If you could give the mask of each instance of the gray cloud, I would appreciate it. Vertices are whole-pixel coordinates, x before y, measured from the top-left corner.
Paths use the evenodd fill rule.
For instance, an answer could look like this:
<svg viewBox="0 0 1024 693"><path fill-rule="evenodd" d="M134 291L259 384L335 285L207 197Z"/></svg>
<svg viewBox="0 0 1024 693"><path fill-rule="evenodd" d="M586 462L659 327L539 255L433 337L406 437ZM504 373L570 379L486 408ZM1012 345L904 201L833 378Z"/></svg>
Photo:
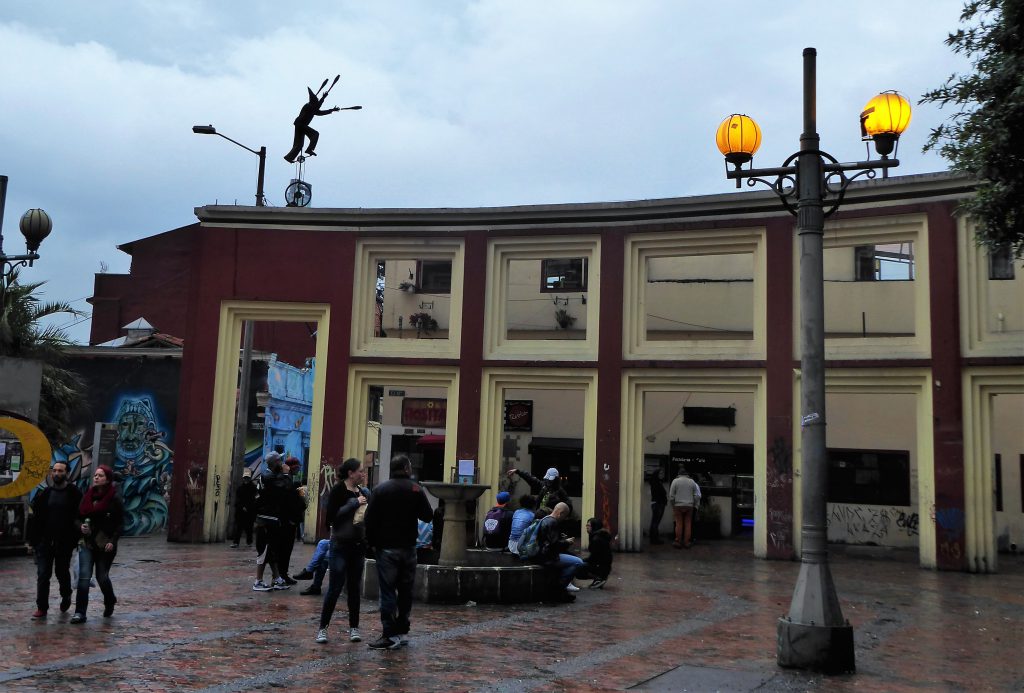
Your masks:
<svg viewBox="0 0 1024 693"><path fill-rule="evenodd" d="M883 16L868 16L859 5L817 2L708 4L644 1L319 2L308 3L166 1L7 2L0 6L0 78L3 84L2 173L11 176L5 223L7 252L20 251L16 217L29 207L45 207L55 219L54 235L43 245L44 258L25 278L49 280L49 298L75 299L89 295L101 260L115 272L127 272L129 260L115 245L192 222L194 206L216 202L252 204L257 158L220 139L192 135L191 125L205 122L253 148L268 146L267 192L271 203L279 206L294 169L280 158L290 146L291 124L308 86L341 71L331 102L366 108L318 119L322 143L306 174L314 187L314 205L327 207L468 206L638 199L730 192L712 136L720 119L735 111L757 117L766 138L757 163L775 166L796 149L800 130L801 48L818 47L818 115L823 147L842 161L864 157L856 120L863 104L878 91L896 87L915 103L920 94L966 66L941 43L957 25L959 2L927 0L890 3ZM919 106L900 150L901 174L943 170L943 160L919 152L928 132L947 115L930 106ZM74 327L73 337L86 341L88 322Z"/></svg>

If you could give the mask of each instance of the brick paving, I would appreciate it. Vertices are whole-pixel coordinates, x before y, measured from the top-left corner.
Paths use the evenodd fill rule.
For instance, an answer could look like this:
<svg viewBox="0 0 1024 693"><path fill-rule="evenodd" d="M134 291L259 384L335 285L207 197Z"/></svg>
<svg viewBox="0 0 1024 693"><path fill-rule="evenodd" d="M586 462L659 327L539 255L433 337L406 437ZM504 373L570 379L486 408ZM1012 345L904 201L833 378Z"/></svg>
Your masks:
<svg viewBox="0 0 1024 693"><path fill-rule="evenodd" d="M46 621L34 621L34 567L31 557L0 558L4 608L0 612L0 691L27 691L517 691L693 690L826 691L1024 690L1024 556L1003 556L1000 574L985 576L919 570L911 552L840 547L833 555L833 572L846 616L855 628L858 673L830 678L778 668L775 663L775 625L788 606L799 564L752 559L750 545L736 541L704 543L684 552L667 547L645 554L617 554L614 574L604 590L582 592L572 605L414 605L411 647L378 652L347 641L343 598L326 646L313 643L321 600L289 592L252 593L253 552L219 545L168 544L162 537L124 539L111 575L120 600L114 618L102 619L102 597L95 593L87 623L73 626L57 609L56 582L51 589L51 609ZM364 602L360 626L366 641L380 634L375 602ZM296 573L312 553L312 546L297 546L292 562Z"/></svg>

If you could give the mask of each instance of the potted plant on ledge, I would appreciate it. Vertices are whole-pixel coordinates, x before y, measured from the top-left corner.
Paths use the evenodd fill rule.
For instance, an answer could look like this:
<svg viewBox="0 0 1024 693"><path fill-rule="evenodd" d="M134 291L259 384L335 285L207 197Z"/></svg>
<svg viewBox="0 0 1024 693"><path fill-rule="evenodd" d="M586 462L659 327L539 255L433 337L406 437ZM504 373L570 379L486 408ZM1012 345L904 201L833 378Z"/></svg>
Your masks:
<svg viewBox="0 0 1024 693"><path fill-rule="evenodd" d="M408 281L404 281L399 284L399 290L409 293L418 293L418 288L414 282Z"/></svg>
<svg viewBox="0 0 1024 693"><path fill-rule="evenodd" d="M418 312L409 315L409 324L416 327L417 331L417 339L421 334L429 334L438 329L438 322L428 312Z"/></svg>
<svg viewBox="0 0 1024 693"><path fill-rule="evenodd" d="M556 322L561 329L569 329L576 322L577 318L564 309L560 309L555 312Z"/></svg>

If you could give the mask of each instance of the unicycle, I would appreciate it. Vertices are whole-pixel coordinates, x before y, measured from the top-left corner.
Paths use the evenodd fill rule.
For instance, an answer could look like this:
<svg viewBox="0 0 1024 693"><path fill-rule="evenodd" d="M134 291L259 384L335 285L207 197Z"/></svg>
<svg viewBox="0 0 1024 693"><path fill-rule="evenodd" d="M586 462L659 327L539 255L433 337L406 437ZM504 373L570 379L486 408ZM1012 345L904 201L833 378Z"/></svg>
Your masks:
<svg viewBox="0 0 1024 693"><path fill-rule="evenodd" d="M312 195L312 189L310 184L303 180L305 157L300 155L296 160L296 177L290 182L285 191L285 198L288 207L304 207L309 205Z"/></svg>

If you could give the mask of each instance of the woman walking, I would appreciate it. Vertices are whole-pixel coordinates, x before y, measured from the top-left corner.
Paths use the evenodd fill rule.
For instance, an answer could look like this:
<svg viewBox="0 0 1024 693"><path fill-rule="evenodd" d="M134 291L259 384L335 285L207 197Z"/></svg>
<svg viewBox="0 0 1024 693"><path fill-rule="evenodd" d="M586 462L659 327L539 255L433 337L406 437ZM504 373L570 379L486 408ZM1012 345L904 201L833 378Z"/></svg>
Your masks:
<svg viewBox="0 0 1024 693"><path fill-rule="evenodd" d="M360 595L366 550L363 516L370 493L363 485L366 476L360 460L349 458L343 462L339 470L339 475L343 481L332 488L328 498L326 510L331 526L331 546L328 559L329 573L329 586L323 600L319 629L315 641L319 643L326 643L329 624L342 589L347 582L347 599L349 622L349 639L352 643L361 641L359 630Z"/></svg>
<svg viewBox="0 0 1024 693"><path fill-rule="evenodd" d="M93 474L93 484L84 495L79 508L79 514L82 539L79 551L79 565L75 612L70 623L81 623L85 621L89 597L89 592L94 566L96 579L104 598L104 617L111 616L117 602L109 575L110 568L116 555L117 543L123 528L123 505L113 480L113 471L109 466L100 465Z"/></svg>

